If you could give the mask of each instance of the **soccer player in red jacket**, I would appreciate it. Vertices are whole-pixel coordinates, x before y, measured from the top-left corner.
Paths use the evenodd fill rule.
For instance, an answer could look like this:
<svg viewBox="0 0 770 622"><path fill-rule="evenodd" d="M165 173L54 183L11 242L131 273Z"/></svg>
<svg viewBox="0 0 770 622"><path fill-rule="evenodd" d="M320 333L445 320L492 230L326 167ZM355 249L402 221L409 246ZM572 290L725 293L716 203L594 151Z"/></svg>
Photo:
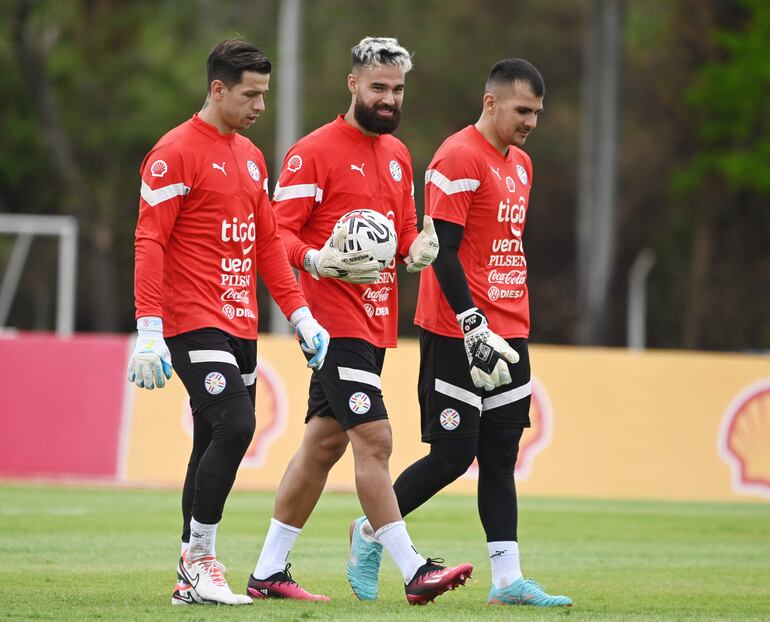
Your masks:
<svg viewBox="0 0 770 622"><path fill-rule="evenodd" d="M294 328L313 369L322 367L328 344L328 334L311 315L288 262L267 193L267 171L261 150L237 132L249 129L264 110L272 63L259 50L240 40L228 40L214 47L207 60L208 95L201 111L163 136L148 154L141 167L142 185L135 244L135 299L138 336L129 366L128 379L144 389L162 388L175 368L190 397L194 426L192 450L182 496L183 532L177 584L171 598L174 606L206 601L234 605L252 603L250 597L232 593L224 577L222 564L216 558L215 539L223 508L255 429L255 397L257 334L257 272Z"/></svg>
<svg viewBox="0 0 770 622"><path fill-rule="evenodd" d="M421 361L418 385L423 441L430 444L429 454L406 469L394 484L400 510L404 517L464 473L477 457L479 466L478 509L487 540L493 583L487 602L545 607L572 605L569 597L548 595L536 582L522 577L517 536L518 514L514 470L523 429L530 426L531 382L527 340L530 326L526 263L523 238L533 174L531 160L521 148L536 125L546 87L536 67L522 59L508 58L495 64L486 83L480 120L447 138L434 155L425 176L426 213L432 216L442 250L432 267L422 273L415 322L419 327ZM357 519L348 574L354 589L376 598L379 545L362 537L367 521Z"/></svg>
<svg viewBox="0 0 770 622"><path fill-rule="evenodd" d="M386 348L396 347L398 306L395 262L383 269L371 257L344 270L330 260L328 239L337 220L350 210L368 208L391 218L398 237L396 259L405 262L412 273L425 268L437 257L438 245L429 218L417 234L411 159L405 146L391 134L399 125L406 73L412 68L410 55L395 39L367 37L352 49L352 69L347 81L352 100L347 112L300 140L288 153L274 193L273 206L291 263L300 270L300 283L318 319L330 331L331 341L325 366L311 375L305 435L278 488L273 519L248 589L251 596L322 600L327 597L309 594L292 580L285 560L320 497L329 471L352 444L358 498L372 525L373 535L388 550L403 576L407 598L412 605L425 603L458 584L463 584L473 570L470 564L447 568L419 554L412 543L398 508L387 466L393 444L379 380Z"/></svg>

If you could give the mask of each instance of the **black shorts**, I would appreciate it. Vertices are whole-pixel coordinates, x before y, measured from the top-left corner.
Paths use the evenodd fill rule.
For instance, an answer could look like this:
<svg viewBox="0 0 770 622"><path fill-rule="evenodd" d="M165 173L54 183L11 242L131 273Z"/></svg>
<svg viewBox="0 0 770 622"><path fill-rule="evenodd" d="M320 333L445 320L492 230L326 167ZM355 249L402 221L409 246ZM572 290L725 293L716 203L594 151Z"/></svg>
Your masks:
<svg viewBox="0 0 770 622"><path fill-rule="evenodd" d="M489 392L475 387L470 376L463 339L442 336L419 328L420 350L420 367L418 385L418 394L421 412L422 442L430 442L440 437L478 436L481 427L530 427L529 411L531 398L530 363L526 338L506 340L520 356L520 361L514 365L509 365L512 383Z"/></svg>
<svg viewBox="0 0 770 622"><path fill-rule="evenodd" d="M225 400L240 394L247 394L254 405L255 401L256 379L256 358L257 352L256 341L234 337L221 330L213 328L203 328L165 339L171 353L174 371L178 374L190 397L191 408L193 412L214 402Z"/></svg>
<svg viewBox="0 0 770 622"><path fill-rule="evenodd" d="M388 419L381 390L380 376L384 363L385 349L377 347L361 339L349 338L332 338L322 370L313 372L310 383L306 423L313 416L330 416L335 418L343 430L373 420Z"/></svg>

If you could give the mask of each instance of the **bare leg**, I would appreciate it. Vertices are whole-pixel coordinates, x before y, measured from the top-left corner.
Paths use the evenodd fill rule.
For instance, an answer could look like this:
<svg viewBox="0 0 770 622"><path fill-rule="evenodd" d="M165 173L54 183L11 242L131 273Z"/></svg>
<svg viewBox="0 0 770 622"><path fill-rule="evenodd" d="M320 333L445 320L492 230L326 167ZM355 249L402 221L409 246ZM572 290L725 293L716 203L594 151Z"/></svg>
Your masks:
<svg viewBox="0 0 770 622"><path fill-rule="evenodd" d="M356 488L361 506L375 531L385 525L402 519L392 484L388 464L392 449L392 434L389 422L385 420L378 420L359 425L347 430L354 453Z"/></svg>
<svg viewBox="0 0 770 622"><path fill-rule="evenodd" d="M311 514L321 495L331 468L345 452L348 442L348 436L340 427L336 420L330 417L312 417L307 424L301 445L291 460L283 476L276 495L274 514L274 518L282 523L298 528L302 528Z"/></svg>

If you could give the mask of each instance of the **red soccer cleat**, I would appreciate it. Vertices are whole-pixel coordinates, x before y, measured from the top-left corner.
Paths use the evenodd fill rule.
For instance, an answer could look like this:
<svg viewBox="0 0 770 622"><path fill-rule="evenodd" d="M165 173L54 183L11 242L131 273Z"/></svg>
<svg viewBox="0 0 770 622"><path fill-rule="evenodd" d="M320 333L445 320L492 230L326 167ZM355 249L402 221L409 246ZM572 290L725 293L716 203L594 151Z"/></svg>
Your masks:
<svg viewBox="0 0 770 622"><path fill-rule="evenodd" d="M249 578L247 588L247 592L253 599L266 599L271 598L301 600L318 601L328 601L332 600L328 596L311 594L305 590L293 580L289 571L291 564L287 564L284 571L275 573L269 577L263 580L257 579L251 574Z"/></svg>
<svg viewBox="0 0 770 622"><path fill-rule="evenodd" d="M404 586L408 602L412 605L423 605L433 601L437 597L449 590L455 589L457 586L464 585L467 579L471 577L473 569L471 564L462 564L458 566L449 568L438 564L444 559L432 559L428 558L425 564L419 568L410 582Z"/></svg>

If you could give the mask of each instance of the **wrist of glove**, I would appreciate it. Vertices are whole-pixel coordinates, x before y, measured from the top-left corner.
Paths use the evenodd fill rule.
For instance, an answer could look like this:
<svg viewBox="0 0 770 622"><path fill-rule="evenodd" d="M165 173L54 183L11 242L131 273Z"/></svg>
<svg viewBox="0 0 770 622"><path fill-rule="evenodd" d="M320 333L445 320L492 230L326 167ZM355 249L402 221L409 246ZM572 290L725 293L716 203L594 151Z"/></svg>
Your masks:
<svg viewBox="0 0 770 622"><path fill-rule="evenodd" d="M289 318L300 344L301 349L305 352L313 355L307 363L307 367L314 369L321 370L328 350L330 339L328 332L314 319L308 307L305 306L295 310Z"/></svg>
<svg viewBox="0 0 770 622"><path fill-rule="evenodd" d="M139 387L151 390L156 387L163 388L172 375L172 365L170 352L163 338L163 327L161 317L148 316L137 319L137 336L134 348L128 365L128 381L134 383Z"/></svg>
<svg viewBox="0 0 770 622"><path fill-rule="evenodd" d="M431 217L426 215L423 221L423 228L417 237L410 246L409 250L409 254L404 260L408 272L413 273L421 271L431 265L438 255L439 249L439 244L438 237L435 231L434 225Z"/></svg>
<svg viewBox="0 0 770 622"><path fill-rule="evenodd" d="M304 258L303 267L315 278L335 278L353 283L373 283L377 281L381 268L380 263L367 251L356 251L350 252L344 251L344 245L347 232L345 228L341 226L329 239L320 250L309 249Z"/></svg>
<svg viewBox="0 0 770 622"><path fill-rule="evenodd" d="M478 307L473 307L456 316L464 337L464 343L469 365L471 377L475 386L490 391L511 382L511 376L507 363L514 364L519 361L519 356L502 337L489 330L487 318L483 312Z"/></svg>

